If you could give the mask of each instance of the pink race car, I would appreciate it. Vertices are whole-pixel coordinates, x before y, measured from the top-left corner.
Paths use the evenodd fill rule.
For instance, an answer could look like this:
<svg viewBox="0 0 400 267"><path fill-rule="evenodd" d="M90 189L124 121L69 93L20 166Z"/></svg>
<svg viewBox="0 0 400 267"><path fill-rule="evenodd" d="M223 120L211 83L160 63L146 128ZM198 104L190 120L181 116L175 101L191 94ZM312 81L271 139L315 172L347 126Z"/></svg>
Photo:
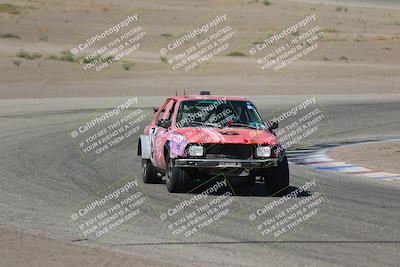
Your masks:
<svg viewBox="0 0 400 267"><path fill-rule="evenodd" d="M207 179L223 173L226 178L239 177L244 178L247 184L254 184L257 176L263 178L268 190L272 193L283 192L289 185L289 170L284 148L279 144L273 131L278 127L278 122L265 123L253 103L246 99L234 97L225 97L205 95L197 96L177 96L166 99L159 109L155 109L155 115L140 137L138 143L138 154L142 159L142 178L145 183L161 183L162 175L166 175L166 185L169 192L185 192L191 179Z"/></svg>

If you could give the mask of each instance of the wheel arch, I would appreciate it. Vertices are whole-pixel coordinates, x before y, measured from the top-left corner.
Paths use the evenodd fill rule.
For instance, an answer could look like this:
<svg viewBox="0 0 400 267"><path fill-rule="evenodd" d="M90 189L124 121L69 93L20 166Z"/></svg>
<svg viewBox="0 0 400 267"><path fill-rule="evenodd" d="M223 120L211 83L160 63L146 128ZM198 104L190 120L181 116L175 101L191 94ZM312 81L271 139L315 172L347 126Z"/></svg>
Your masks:
<svg viewBox="0 0 400 267"><path fill-rule="evenodd" d="M150 137L147 135L140 135L138 142L137 153L137 155L142 157L144 159L150 159L151 157L151 152Z"/></svg>

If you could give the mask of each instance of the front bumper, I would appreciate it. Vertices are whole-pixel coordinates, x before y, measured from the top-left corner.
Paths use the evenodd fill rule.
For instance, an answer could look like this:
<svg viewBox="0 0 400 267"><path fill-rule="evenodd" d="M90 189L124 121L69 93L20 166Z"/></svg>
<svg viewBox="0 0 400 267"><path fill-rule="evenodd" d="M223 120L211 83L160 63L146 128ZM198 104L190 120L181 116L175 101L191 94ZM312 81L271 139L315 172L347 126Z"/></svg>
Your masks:
<svg viewBox="0 0 400 267"><path fill-rule="evenodd" d="M211 168L220 169L233 168L243 169L266 168L274 167L278 166L279 158L268 158L266 159L239 160L233 159L175 159L175 167L184 168Z"/></svg>

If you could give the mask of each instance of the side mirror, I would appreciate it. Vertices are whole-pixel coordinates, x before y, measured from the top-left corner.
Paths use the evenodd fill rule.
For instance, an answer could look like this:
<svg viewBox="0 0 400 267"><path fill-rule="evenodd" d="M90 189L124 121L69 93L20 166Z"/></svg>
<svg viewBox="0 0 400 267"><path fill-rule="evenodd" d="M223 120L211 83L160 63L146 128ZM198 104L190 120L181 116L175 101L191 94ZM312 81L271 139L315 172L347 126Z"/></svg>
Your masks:
<svg viewBox="0 0 400 267"><path fill-rule="evenodd" d="M171 121L162 119L159 119L157 123L157 126L162 127L168 129L171 125Z"/></svg>
<svg viewBox="0 0 400 267"><path fill-rule="evenodd" d="M279 123L276 121L271 121L267 123L268 127L269 130L273 130L278 128L279 127Z"/></svg>

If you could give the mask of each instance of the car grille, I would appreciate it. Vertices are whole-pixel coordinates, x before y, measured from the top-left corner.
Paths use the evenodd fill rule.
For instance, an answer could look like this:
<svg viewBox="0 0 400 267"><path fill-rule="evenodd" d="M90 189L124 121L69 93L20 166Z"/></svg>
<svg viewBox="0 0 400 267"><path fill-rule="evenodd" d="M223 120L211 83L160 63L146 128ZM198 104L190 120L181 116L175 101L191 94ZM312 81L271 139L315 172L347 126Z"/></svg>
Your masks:
<svg viewBox="0 0 400 267"><path fill-rule="evenodd" d="M228 159L249 159L253 158L253 152L254 150L253 145L231 144L210 144L205 146L205 157L208 159L219 159L223 158Z"/></svg>

